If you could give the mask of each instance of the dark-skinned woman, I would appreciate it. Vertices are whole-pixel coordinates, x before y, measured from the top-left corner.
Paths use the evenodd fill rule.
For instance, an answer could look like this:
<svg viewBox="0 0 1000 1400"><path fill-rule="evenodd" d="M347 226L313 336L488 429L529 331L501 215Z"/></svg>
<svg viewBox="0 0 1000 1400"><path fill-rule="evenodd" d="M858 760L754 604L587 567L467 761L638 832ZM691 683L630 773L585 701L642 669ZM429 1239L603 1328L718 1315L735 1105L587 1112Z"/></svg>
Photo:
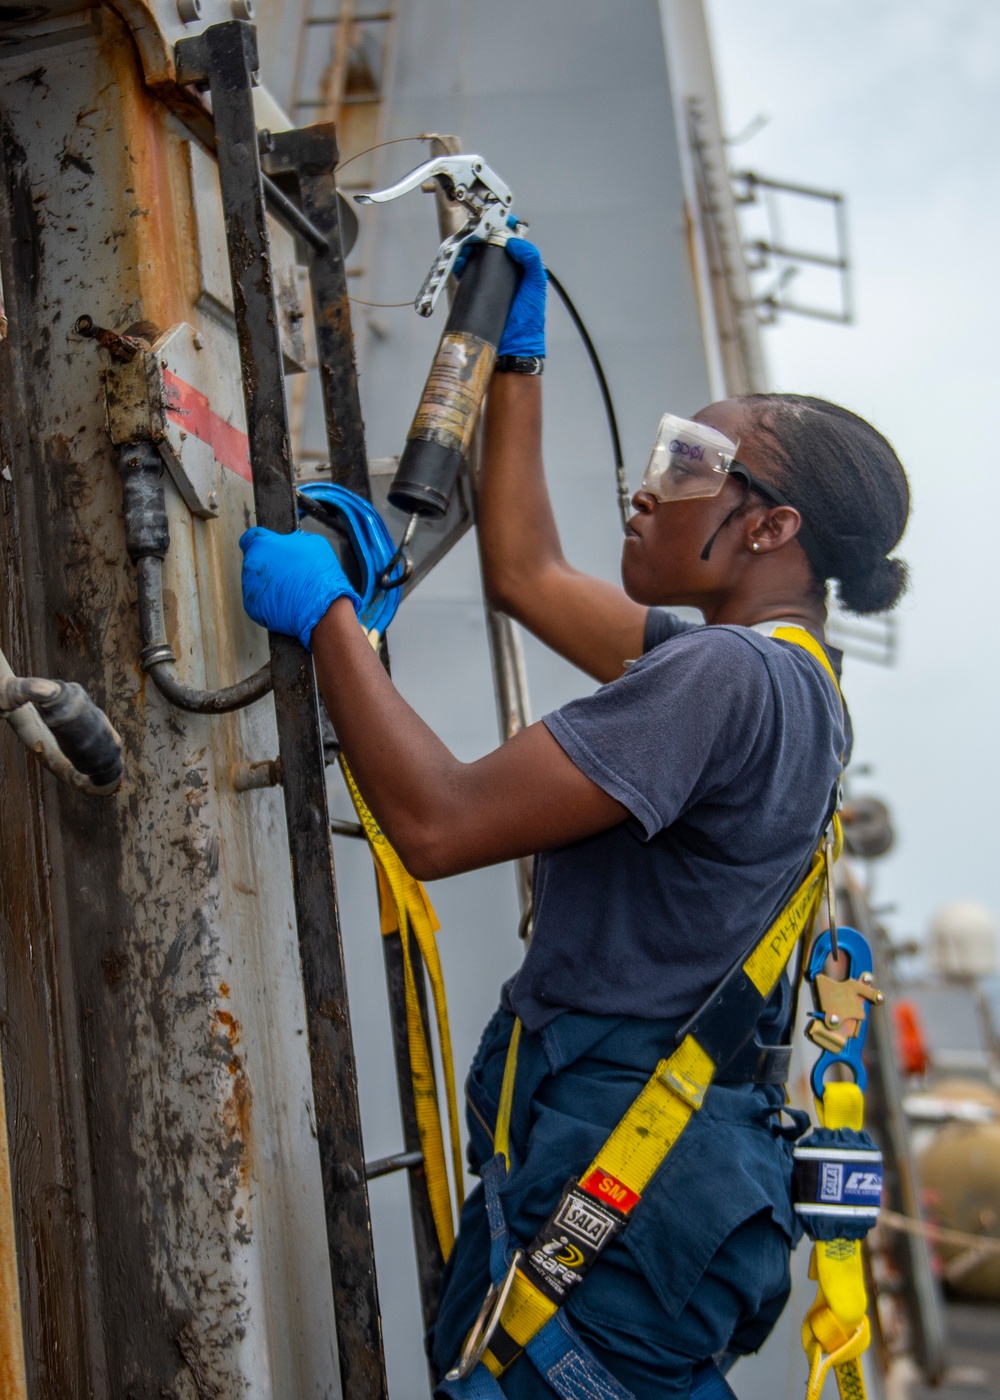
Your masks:
<svg viewBox="0 0 1000 1400"><path fill-rule="evenodd" d="M468 1080L470 1167L487 1179L467 1199L429 1350L445 1395L659 1400L730 1395L716 1359L755 1351L768 1335L789 1293L789 1252L799 1233L790 1201L791 1147L781 1128L782 1088L742 1071L719 1077L592 1270L567 1296L548 1349L534 1342L495 1377L480 1363L466 1380L448 1379L492 1282L502 1282L514 1249L528 1247L675 1044L675 1035L739 956L768 930L800 880L828 822L851 736L836 683L840 656L824 645L827 580L836 578L842 604L859 614L891 609L905 586L905 565L891 557L909 512L906 475L888 443L863 419L819 399L761 394L710 405L688 420L665 416L622 548L622 589L578 571L564 559L546 487L541 454L541 377L522 371L544 353L545 272L534 247L511 240L522 282L488 401L478 517L487 597L602 684L472 764L458 761L396 692L358 624L351 589L329 545L320 536L251 530L243 537L245 606L255 621L311 645L322 695L365 800L414 876L430 880L531 854L536 857L532 944L485 1032ZM789 992L783 980L756 1028L761 1042L775 1044L787 1031ZM507 1060L509 1140L495 1142ZM700 609L707 625L693 626L662 609L682 605ZM814 651L771 634L802 628Z"/></svg>

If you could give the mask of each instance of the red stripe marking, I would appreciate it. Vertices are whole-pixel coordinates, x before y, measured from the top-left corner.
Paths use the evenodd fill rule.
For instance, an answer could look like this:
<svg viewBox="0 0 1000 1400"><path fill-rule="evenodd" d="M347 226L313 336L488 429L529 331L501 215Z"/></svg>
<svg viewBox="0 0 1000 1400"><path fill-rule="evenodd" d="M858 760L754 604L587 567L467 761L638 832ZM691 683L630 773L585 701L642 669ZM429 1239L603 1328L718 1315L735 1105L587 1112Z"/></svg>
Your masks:
<svg viewBox="0 0 1000 1400"><path fill-rule="evenodd" d="M640 1200L640 1196L612 1175L596 1168L580 1183L581 1189L598 1199L606 1202L624 1214L628 1214Z"/></svg>
<svg viewBox="0 0 1000 1400"><path fill-rule="evenodd" d="M168 417L181 428L212 447L215 457L221 464L247 481L252 483L252 476L247 435L214 412L207 397L168 370L163 370L163 378L166 395L165 407Z"/></svg>

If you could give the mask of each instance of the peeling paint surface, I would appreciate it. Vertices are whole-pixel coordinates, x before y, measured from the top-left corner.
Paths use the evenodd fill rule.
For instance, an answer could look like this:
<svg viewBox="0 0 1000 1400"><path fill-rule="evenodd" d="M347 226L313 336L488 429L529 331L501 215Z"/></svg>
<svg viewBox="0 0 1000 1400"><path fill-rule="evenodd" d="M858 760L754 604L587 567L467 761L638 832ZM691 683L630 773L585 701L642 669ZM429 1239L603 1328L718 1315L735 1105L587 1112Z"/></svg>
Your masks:
<svg viewBox="0 0 1000 1400"><path fill-rule="evenodd" d="M337 1396L332 1307L284 819L279 793L233 791L232 769L277 751L270 699L236 715L210 719L174 711L140 673L133 570L125 554L120 485L106 423L103 351L71 330L82 313L115 330L188 321L204 337L206 373L239 375L233 331L201 309L187 133L141 82L138 53L114 10L57 44L5 48L0 59L0 258L12 331L0 349L0 445L11 476L0 481L0 533L16 577L0 585L0 641L17 666L81 681L105 709L124 739L126 779L114 800L98 805L33 770L2 733L0 811L14 837L0 856L0 1047L4 1055L30 1391L39 1400L94 1396L197 1400ZM197 686L226 684L266 661L266 641L242 614L237 539L252 516L250 486L232 471L221 473L219 519L196 520L167 481L171 544L164 571L167 621L181 676Z"/></svg>

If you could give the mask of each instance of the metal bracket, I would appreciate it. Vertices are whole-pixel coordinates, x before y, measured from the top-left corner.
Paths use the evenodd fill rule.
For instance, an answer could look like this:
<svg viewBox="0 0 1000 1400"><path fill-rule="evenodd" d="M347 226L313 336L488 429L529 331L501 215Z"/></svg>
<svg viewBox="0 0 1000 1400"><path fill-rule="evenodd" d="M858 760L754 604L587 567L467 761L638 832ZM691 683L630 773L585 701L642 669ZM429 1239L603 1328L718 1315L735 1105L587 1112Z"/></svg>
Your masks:
<svg viewBox="0 0 1000 1400"><path fill-rule="evenodd" d="M266 173L259 171L265 198L271 212L302 238L317 252L326 252L327 239ZM210 88L210 47L208 37L210 30L181 40L175 45L174 56L178 85ZM255 86L259 66L256 31L253 25L244 21L231 21L239 25L245 65ZM260 133L266 150L273 139L270 133Z"/></svg>
<svg viewBox="0 0 1000 1400"><path fill-rule="evenodd" d="M850 324L853 319L845 197L841 193L774 179L749 171L733 172L731 177L736 205L748 206L761 203L767 222L767 236L744 242L749 274L774 271L776 276L771 286L756 295L753 303L763 324L772 324L780 313L787 312L842 324ZM835 251L831 253L791 246L782 238L780 212L776 197L783 196L827 205L832 213ZM840 304L837 308L799 302L789 297L786 290L802 270L808 267L823 269L838 274Z"/></svg>
<svg viewBox="0 0 1000 1400"><path fill-rule="evenodd" d="M171 327L153 343L152 347L127 361L113 360L104 377L109 434L115 447L143 441L155 442L178 490L191 512L202 518L214 518L219 512L220 464L217 451L227 455L227 449L215 441L211 424L218 423L245 458L246 444L244 409L238 385L219 384L215 388L235 390L227 402L210 404L207 396L196 387L202 380L203 358L199 336L187 322ZM248 461L242 474L249 472Z"/></svg>

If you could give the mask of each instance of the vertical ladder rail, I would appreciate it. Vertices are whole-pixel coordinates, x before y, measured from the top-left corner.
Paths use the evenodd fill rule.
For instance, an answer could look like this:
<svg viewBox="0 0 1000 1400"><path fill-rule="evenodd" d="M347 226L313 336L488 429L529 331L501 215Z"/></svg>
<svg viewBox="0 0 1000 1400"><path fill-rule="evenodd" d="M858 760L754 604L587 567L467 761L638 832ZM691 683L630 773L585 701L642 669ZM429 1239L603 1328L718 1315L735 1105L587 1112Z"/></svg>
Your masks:
<svg viewBox="0 0 1000 1400"><path fill-rule="evenodd" d="M21 1304L20 1300L14 1207L2 1061L0 1061L0 1394L7 1400L28 1400Z"/></svg>
<svg viewBox="0 0 1000 1400"><path fill-rule="evenodd" d="M494 609L483 599L500 739L503 744L530 724L527 676L521 634L517 624L507 615ZM520 915L519 934L523 940L530 936L532 905L533 860L523 856L514 862ZM461 206L449 200L440 185L434 189L440 236L442 240L455 234L465 222L466 213ZM478 520L478 483L482 442L482 422L476 428L466 469L471 483L475 512ZM434 134L427 138L431 157L459 154L463 150L459 136ZM477 553L482 574L481 548L477 529L476 535ZM452 301L454 284L450 279L446 294Z"/></svg>
<svg viewBox="0 0 1000 1400"><path fill-rule="evenodd" d="M348 1400L388 1400L349 1010L340 931L318 701L312 659L296 640L273 634L269 640L296 918L305 994L314 1098L343 1396ZM231 269L257 522L282 533L295 530L297 519L281 350L251 87L257 62L255 30L242 21L219 24L177 45L179 76L185 82L207 81L212 102L220 180Z"/></svg>
<svg viewBox="0 0 1000 1400"><path fill-rule="evenodd" d="M328 240L327 252L313 254L310 271L317 353L328 440L331 480L371 500L371 495L363 421L358 386L345 265L341 241L335 175L338 151L334 124L318 125L273 135L267 159L269 174L280 178L282 171L295 174L303 213ZM407 1172L424 1328L430 1327L436 1318L444 1260L434 1225L414 1102L406 1013L403 953L399 934L383 937L383 945L405 1153L411 1157ZM415 968L423 967L419 951L410 935L410 954ZM426 1028L429 1014L423 994L420 1007ZM383 640L381 655L388 666L388 652ZM423 978L418 977L418 993L425 993Z"/></svg>

